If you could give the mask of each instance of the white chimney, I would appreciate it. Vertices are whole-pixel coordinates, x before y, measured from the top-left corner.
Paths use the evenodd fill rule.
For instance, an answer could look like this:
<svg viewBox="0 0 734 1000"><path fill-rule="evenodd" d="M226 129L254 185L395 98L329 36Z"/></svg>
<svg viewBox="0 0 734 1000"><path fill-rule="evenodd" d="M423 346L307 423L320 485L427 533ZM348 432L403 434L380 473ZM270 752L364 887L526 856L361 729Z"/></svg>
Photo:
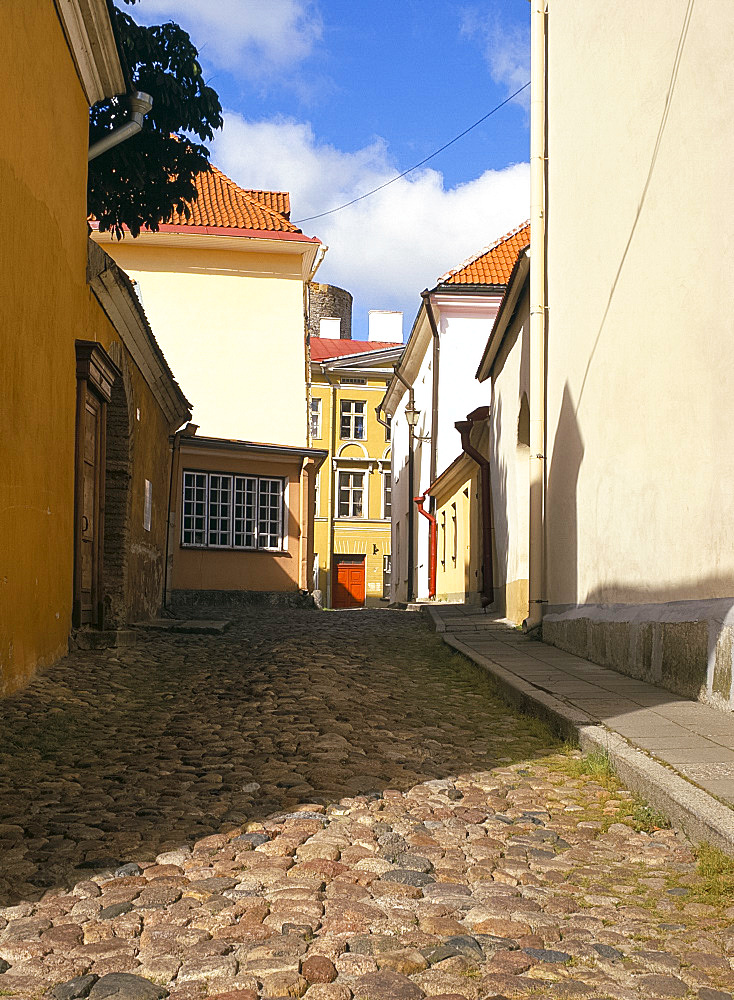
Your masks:
<svg viewBox="0 0 734 1000"><path fill-rule="evenodd" d="M402 311L376 310L370 310L368 316L368 340L389 343L403 343L403 332L402 328L403 316Z"/></svg>
<svg viewBox="0 0 734 1000"><path fill-rule="evenodd" d="M321 318L319 324L319 337L329 339L340 339L341 335L341 319L338 317L334 318Z"/></svg>

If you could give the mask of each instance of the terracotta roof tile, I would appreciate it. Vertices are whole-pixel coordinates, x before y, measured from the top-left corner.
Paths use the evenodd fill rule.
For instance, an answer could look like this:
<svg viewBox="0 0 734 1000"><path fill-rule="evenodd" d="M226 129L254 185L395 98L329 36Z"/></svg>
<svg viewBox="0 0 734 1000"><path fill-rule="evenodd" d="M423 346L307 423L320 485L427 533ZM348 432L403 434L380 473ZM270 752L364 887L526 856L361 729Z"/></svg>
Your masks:
<svg viewBox="0 0 734 1000"><path fill-rule="evenodd" d="M506 285L521 249L530 243L530 223L526 222L510 232L466 261L459 267L444 274L438 281L439 285Z"/></svg>
<svg viewBox="0 0 734 1000"><path fill-rule="evenodd" d="M191 214L188 219L181 213L175 211L167 224L254 230L277 232L300 233L300 229L287 220L286 213L290 213L289 195L285 192L256 191L242 189L216 167L211 166L211 171L199 173L195 179L198 196L195 202L190 203Z"/></svg>
<svg viewBox="0 0 734 1000"><path fill-rule="evenodd" d="M397 347L402 347L402 343L390 342L363 341L344 339L337 339L312 337L310 341L311 361L322 361L353 354L360 354Z"/></svg>

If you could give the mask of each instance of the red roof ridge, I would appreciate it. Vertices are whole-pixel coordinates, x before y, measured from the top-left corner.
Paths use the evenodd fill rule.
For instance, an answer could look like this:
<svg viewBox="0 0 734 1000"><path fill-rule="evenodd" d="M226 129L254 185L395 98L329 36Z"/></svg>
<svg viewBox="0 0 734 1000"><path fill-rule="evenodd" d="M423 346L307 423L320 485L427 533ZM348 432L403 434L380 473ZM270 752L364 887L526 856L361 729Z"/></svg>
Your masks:
<svg viewBox="0 0 734 1000"><path fill-rule="evenodd" d="M488 254L496 250L514 237L521 233L525 229L530 227L530 221L526 220L496 240L465 260L458 266L446 272L437 279L437 286L446 283L453 277L457 275L464 269L469 267Z"/></svg>

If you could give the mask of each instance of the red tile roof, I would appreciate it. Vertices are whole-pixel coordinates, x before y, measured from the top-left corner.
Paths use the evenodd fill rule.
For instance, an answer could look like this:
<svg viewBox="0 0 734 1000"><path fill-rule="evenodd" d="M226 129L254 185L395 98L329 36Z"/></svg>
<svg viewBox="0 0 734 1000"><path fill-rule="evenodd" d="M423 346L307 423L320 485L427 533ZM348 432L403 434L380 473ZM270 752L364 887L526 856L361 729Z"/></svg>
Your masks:
<svg viewBox="0 0 734 1000"><path fill-rule="evenodd" d="M398 347L402 347L402 343L390 342L364 341L312 337L310 341L311 361L324 361L348 355L361 354Z"/></svg>
<svg viewBox="0 0 734 1000"><path fill-rule="evenodd" d="M216 167L212 166L209 172L200 172L195 179L198 196L195 202L190 203L191 214L188 220L183 213L175 212L168 221L168 225L240 229L254 231L296 233L303 232L288 220L290 209L289 194L285 192L256 191L242 189Z"/></svg>
<svg viewBox="0 0 734 1000"><path fill-rule="evenodd" d="M521 225L475 255L457 268L448 272L438 280L438 285L503 285L507 284L519 253L530 241L530 223L526 222Z"/></svg>

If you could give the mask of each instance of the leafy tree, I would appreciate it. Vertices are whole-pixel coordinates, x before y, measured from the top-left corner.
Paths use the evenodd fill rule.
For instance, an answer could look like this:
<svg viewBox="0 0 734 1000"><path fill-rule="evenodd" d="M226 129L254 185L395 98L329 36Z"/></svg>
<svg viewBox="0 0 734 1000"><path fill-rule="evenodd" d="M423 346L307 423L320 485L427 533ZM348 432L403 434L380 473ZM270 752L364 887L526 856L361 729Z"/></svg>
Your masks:
<svg viewBox="0 0 734 1000"><path fill-rule="evenodd" d="M144 226L155 232L177 210L190 218L190 210L186 203L196 200L194 179L198 173L209 169L209 151L202 141L213 139L213 131L222 125L222 110L217 93L203 81L197 51L186 31L173 22L149 27L138 25L126 12L113 8L122 54L128 65L134 89L149 93L153 98L153 108L146 117L141 132L91 161L89 165L88 192L88 212L98 220L101 231L110 230L120 239L126 226L135 237ZM127 120L129 111L125 97L116 97L96 103L90 112L90 144Z"/></svg>

